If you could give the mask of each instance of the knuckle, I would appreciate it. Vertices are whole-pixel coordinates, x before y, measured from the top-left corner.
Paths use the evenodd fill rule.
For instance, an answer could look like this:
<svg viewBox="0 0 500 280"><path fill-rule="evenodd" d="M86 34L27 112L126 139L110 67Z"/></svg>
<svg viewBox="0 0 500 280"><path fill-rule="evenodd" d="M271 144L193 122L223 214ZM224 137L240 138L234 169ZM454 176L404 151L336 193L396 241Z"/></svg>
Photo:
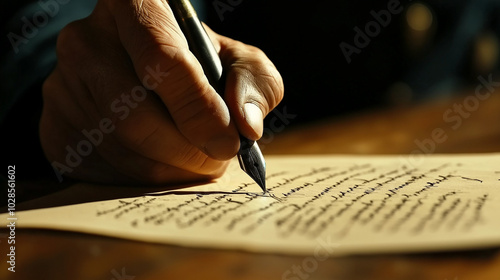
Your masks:
<svg viewBox="0 0 500 280"><path fill-rule="evenodd" d="M282 99L284 95L284 89L283 80L280 73L275 66L259 48L258 52L259 54L255 57L260 57L256 67L259 69L259 75L267 86L268 90L270 96L266 95L268 97L270 97L272 107L275 107Z"/></svg>
<svg viewBox="0 0 500 280"><path fill-rule="evenodd" d="M265 96L267 101L270 108L271 109L275 107L280 103L284 96L284 87L282 78L280 74L276 68L272 65L267 64L262 73L261 76L262 79L265 84L266 92Z"/></svg>

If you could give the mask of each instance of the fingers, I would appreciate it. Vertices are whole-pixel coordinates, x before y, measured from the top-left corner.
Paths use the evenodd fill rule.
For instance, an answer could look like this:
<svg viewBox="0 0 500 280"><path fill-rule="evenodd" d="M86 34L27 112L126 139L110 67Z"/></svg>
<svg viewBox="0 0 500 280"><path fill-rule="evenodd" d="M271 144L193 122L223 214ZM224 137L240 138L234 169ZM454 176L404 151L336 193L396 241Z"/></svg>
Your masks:
<svg viewBox="0 0 500 280"><path fill-rule="evenodd" d="M103 38L103 35L88 28L87 22L83 20L69 25L60 35L58 41L59 62L57 67L44 86L44 97L45 101L42 134L43 144L49 160L56 160L67 166L67 146L75 150L82 141L92 143L91 151L79 164L68 164L76 170L69 175L74 178L83 178L87 176L103 182L111 179L118 172L136 180L156 183L163 182L183 181L221 176L226 164L220 161L210 158L186 139L173 122L171 115L153 91L148 90L142 85L131 64L127 64L128 56L121 46L118 38L109 37ZM73 129L65 129L64 138L51 131L56 127L66 127ZM151 74L146 81L150 84L160 83L159 79ZM103 121L107 124L105 129L100 128ZM104 162L103 166L96 166L96 162Z"/></svg>
<svg viewBox="0 0 500 280"><path fill-rule="evenodd" d="M133 150L121 145L122 143L118 137L108 137L98 148L100 152L98 156L102 158L97 163L106 163L106 166L88 165L86 170L77 170L79 173L73 175L78 178L83 179L90 174L101 174L102 170L106 170L105 175L108 177L101 176L97 181L129 184L135 182L153 184L165 184L166 182L170 184L183 183L195 181L206 181L220 177L227 166L226 163L218 165L210 169L202 167L190 171L184 168L151 159Z"/></svg>
<svg viewBox="0 0 500 280"><path fill-rule="evenodd" d="M86 95L72 81L62 83L61 71L55 71L44 84L44 95L46 103L41 120L41 139L47 158L53 162L58 162L57 171L63 175L88 181L122 183L143 182L158 184L167 182L171 183L213 179L221 175L227 165L210 159L189 143L179 134L174 126L168 124L168 117L164 119L158 119L158 112L165 112L160 108L154 108L159 102L142 101L121 121L121 112L114 112L108 108L107 113L100 119L115 119L109 127L112 132L100 130L98 126L99 120L93 120L80 108L80 104L71 99L54 96L63 91L71 92L75 95ZM110 88L124 92L133 85L133 73L122 76L124 80L109 77L105 79L108 83ZM150 133L153 124L162 127L161 131ZM146 110L148 112L147 121L142 121L142 116ZM57 128L65 130L66 134L57 133ZM73 154L68 158L68 149L73 149ZM96 93L104 96L106 91ZM78 127L84 129L75 129L75 120ZM102 107L100 111L107 112ZM169 126L173 131L168 131ZM113 113L118 115L113 117ZM153 114L152 118L149 113Z"/></svg>
<svg viewBox="0 0 500 280"><path fill-rule="evenodd" d="M224 67L227 71L227 75L225 93L224 97L228 106L232 116L240 133L251 140L257 140L262 136L263 130L263 118L282 100L284 93L284 88L281 76L274 65L260 49L256 48L217 34L205 26L208 33L213 39L220 55Z"/></svg>
<svg viewBox="0 0 500 280"><path fill-rule="evenodd" d="M148 75L161 78L162 82L152 89L158 94L168 109L179 131L192 143L214 159L228 159L235 155L239 147L239 133L252 140L258 140L263 134L263 119L283 98L283 81L275 67L261 50L219 35L206 28L220 52L220 56L227 72L227 81L224 96L225 102L209 84L199 63L189 50L183 35L166 1L157 0L143 1L131 1L124 5L118 0L109 0L109 10L115 19L120 39L131 58L136 72L146 87ZM233 125L230 116L235 120Z"/></svg>
<svg viewBox="0 0 500 280"><path fill-rule="evenodd" d="M117 182L116 177L155 183L214 178L221 175L227 166L226 160L234 156L239 148L239 132L251 139L258 139L262 133L262 119L282 99L283 89L281 78L268 58L258 49L218 35L208 30L218 49L228 74L224 101L208 82L199 63L190 51L169 7L164 0L101 0L90 17L70 24L60 34L58 41L58 65L44 87L44 110L40 126L42 143L48 159L66 164L74 156L67 154L70 148L81 153L82 162L71 162L68 166L75 169L70 177L108 182Z"/></svg>
<svg viewBox="0 0 500 280"><path fill-rule="evenodd" d="M136 73L143 85L154 91L161 99L165 105L177 128L187 140L212 158L223 160L233 157L239 149L239 135L235 126L231 121L229 111L224 101L210 85L202 70L201 66L190 51L182 33L166 1L157 0L141 1L129 1L107 0L109 12L113 15L121 42L129 54ZM156 79L158 83L152 83L151 79Z"/></svg>

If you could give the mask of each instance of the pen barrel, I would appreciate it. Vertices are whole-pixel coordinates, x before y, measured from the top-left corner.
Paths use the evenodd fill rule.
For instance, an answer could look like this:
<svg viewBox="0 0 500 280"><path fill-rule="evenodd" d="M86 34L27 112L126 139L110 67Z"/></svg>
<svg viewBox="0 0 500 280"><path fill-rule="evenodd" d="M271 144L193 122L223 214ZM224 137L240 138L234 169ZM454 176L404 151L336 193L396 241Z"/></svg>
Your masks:
<svg viewBox="0 0 500 280"><path fill-rule="evenodd" d="M174 0L169 2L172 6L177 20L189 45L191 51L199 61L209 82L220 95L223 96L225 85L224 86L225 80L223 77L223 69L221 61L217 52L211 40L201 22L197 16L194 9L189 1L182 0L178 1Z"/></svg>
<svg viewBox="0 0 500 280"><path fill-rule="evenodd" d="M222 64L218 54L204 27L203 26L189 0L169 0L169 4L172 8L175 16L189 45L190 50L195 56L201 65L205 75L212 86L218 93L222 97L224 97L225 81ZM237 156L242 169L261 187L263 191L266 191L265 182L265 161L258 145L255 141L248 139L240 134L240 149Z"/></svg>
<svg viewBox="0 0 500 280"><path fill-rule="evenodd" d="M172 6L174 14L188 43L190 50L195 56L201 65L207 78L214 89L223 97L225 86L225 77L222 64L218 54L211 40L201 22L197 16L195 11L190 2L185 0L170 0L169 3ZM255 141L250 140L240 134L240 153L251 149L253 145L257 145Z"/></svg>

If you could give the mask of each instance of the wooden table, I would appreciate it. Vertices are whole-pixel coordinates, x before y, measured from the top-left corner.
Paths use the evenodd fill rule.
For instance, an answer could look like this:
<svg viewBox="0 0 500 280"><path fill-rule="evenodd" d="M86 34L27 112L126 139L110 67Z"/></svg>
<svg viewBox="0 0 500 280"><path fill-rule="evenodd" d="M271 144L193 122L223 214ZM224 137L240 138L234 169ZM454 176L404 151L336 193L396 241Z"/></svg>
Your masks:
<svg viewBox="0 0 500 280"><path fill-rule="evenodd" d="M375 280L379 279L480 280L500 280L500 251L497 247L485 250L458 252L442 252L419 254L396 254L338 257L319 262L316 270L308 272L303 271L295 276L284 277L284 273L301 265L307 256L288 256L269 254L256 254L239 251L186 248L176 246L152 244L84 234L42 230L32 230L16 229L16 273L7 272L5 230L0 231L1 250L0 279L113 279L117 280L182 279L324 279L346 280L352 279ZM333 119L302 127L290 127L282 131L267 131L274 136L263 140L262 146L265 154L307 154L330 153L361 154L408 154L490 152L500 152L500 94L494 94L485 100L479 100L477 107L472 99L473 92L451 99L445 99L425 104L363 113L340 119ZM464 109L478 109L463 111L461 115L453 111L455 104L465 104ZM432 139L436 129L442 129L439 143ZM459 126L457 115L462 119Z"/></svg>

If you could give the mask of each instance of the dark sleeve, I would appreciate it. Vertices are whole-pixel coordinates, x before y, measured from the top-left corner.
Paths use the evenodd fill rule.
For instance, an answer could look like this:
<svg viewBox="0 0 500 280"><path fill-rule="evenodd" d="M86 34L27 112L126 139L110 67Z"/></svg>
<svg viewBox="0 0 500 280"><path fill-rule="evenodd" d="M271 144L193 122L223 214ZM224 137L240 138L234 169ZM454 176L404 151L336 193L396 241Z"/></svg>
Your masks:
<svg viewBox="0 0 500 280"><path fill-rule="evenodd" d="M14 1L2 1L2 11L8 11L8 16L3 15L0 19L2 34L0 54L0 168L0 185L6 186L6 174L8 165L16 165L16 180L56 179L55 173L43 154L39 139L39 122L43 104L41 90L43 82L53 69L57 61L55 49L58 34L62 28L71 22L88 16L94 8L97 0L18 0ZM203 15L203 1L192 1Z"/></svg>
<svg viewBox="0 0 500 280"><path fill-rule="evenodd" d="M22 0L6 5L10 9L9 16L2 18L2 46L0 57L0 133L1 173L4 177L8 165L16 165L17 175L18 180L25 179L36 179L40 177L54 176L51 167L46 161L40 146L38 130L40 116L42 109L42 103L41 86L56 64L55 45L59 31L70 22L88 16L95 6L96 0L52 0L30 1Z"/></svg>

